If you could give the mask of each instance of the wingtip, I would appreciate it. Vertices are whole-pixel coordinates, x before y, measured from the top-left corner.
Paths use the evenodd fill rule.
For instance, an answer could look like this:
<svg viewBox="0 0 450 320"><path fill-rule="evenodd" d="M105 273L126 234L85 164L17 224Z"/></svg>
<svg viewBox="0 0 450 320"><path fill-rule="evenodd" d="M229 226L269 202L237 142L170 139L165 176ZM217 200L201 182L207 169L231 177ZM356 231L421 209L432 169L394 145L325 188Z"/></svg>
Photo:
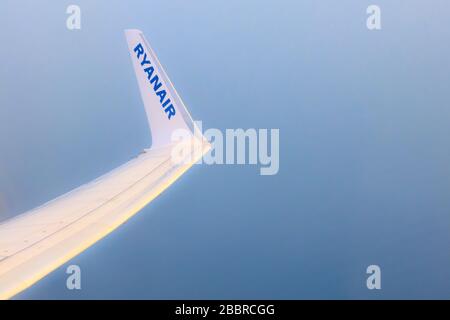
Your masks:
<svg viewBox="0 0 450 320"><path fill-rule="evenodd" d="M142 31L138 29L125 29L124 32L125 34L132 33L142 33Z"/></svg>

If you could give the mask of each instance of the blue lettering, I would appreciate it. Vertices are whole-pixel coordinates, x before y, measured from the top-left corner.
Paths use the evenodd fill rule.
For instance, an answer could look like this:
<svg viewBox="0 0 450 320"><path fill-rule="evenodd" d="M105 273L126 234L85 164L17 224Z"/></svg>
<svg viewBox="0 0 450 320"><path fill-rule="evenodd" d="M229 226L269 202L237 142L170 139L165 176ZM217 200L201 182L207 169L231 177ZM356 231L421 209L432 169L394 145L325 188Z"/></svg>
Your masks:
<svg viewBox="0 0 450 320"><path fill-rule="evenodd" d="M159 82L159 78L158 75L155 75L150 81L151 85L152 83L154 87L153 87L155 92L163 85L161 84L163 83Z"/></svg>
<svg viewBox="0 0 450 320"><path fill-rule="evenodd" d="M171 103L169 102L171 101L169 97L162 105L163 108L165 108L168 103Z"/></svg>
<svg viewBox="0 0 450 320"><path fill-rule="evenodd" d="M145 64L150 64L152 63L148 60L145 59L147 59L147 55L145 52L144 55L143 59L141 63L141 67L142 66Z"/></svg>
<svg viewBox="0 0 450 320"><path fill-rule="evenodd" d="M156 96L157 94L160 98L160 102L161 104L164 100L166 95L166 91L164 90L162 90L156 93Z"/></svg>
<svg viewBox="0 0 450 320"><path fill-rule="evenodd" d="M165 110L166 113L168 113L168 115L169 121L171 117L175 115L175 109L171 103Z"/></svg>
<svg viewBox="0 0 450 320"><path fill-rule="evenodd" d="M140 43L134 48L134 52L138 53L137 54L137 58L139 58L142 53L143 55L144 51L144 50L141 44Z"/></svg>
<svg viewBox="0 0 450 320"><path fill-rule="evenodd" d="M163 85L162 81L160 81L159 76L153 71L155 71L153 66L148 66L142 70L147 74L147 78L152 86L153 84L153 89L155 93L159 98L161 104L164 111L167 114L169 121L176 113L175 107L170 103L171 101L169 97L164 101L167 95L166 89L159 90ZM151 65L151 61L148 58L147 54L144 49L140 42L133 50L136 54L136 58L140 60L140 57L143 55L142 61L140 61L140 65L143 66L147 65Z"/></svg>
<svg viewBox="0 0 450 320"><path fill-rule="evenodd" d="M147 77L149 81L150 80L152 76L154 69L152 65L151 67L149 67L143 70L147 73Z"/></svg>

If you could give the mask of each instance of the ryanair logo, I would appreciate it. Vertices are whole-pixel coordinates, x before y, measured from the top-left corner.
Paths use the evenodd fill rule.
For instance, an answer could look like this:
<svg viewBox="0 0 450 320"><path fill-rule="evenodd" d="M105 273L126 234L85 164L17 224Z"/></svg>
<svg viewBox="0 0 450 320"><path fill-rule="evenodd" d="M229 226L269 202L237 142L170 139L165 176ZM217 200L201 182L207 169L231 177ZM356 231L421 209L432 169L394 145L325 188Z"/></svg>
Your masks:
<svg viewBox="0 0 450 320"><path fill-rule="evenodd" d="M139 60L144 72L147 74L147 78L149 81L150 86L158 97L161 105L169 120L173 117L176 113L175 109L165 89L164 88L162 83L155 71L144 49L140 42L134 49L136 56Z"/></svg>

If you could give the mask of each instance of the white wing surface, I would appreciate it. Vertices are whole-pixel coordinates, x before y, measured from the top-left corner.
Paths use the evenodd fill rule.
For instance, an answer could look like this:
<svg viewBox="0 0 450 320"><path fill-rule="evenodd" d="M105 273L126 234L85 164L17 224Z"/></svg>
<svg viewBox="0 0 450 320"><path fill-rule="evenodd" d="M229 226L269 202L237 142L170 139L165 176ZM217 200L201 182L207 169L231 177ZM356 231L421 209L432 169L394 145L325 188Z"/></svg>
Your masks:
<svg viewBox="0 0 450 320"><path fill-rule="evenodd" d="M52 271L108 234L136 213L168 187L196 162L209 150L210 146L203 138L196 128L188 112L161 66L154 53L140 31L136 30L128 30L125 32L141 94L148 117L152 135L152 147L127 163L95 180L28 212L0 223L0 298L5 299L9 298L36 282ZM176 145L171 138L173 132L178 129L189 130L188 142L201 147L183 153L183 161L174 161L172 155Z"/></svg>

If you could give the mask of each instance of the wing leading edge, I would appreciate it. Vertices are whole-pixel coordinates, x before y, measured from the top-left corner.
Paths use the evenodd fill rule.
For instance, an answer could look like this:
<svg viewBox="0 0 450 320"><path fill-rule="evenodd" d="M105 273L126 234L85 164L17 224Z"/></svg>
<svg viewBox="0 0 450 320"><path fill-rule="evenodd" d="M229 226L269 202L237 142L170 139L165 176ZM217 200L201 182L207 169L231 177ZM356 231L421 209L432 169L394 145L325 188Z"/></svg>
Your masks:
<svg viewBox="0 0 450 320"><path fill-rule="evenodd" d="M97 179L24 214L0 223L0 299L7 299L28 287L111 232L135 214L174 182L209 150L210 146L197 131L189 114L141 32L137 30L126 30L126 36L137 79L148 117L152 135L152 147L136 158ZM173 162L172 151L175 145L170 139L173 131L178 129L187 129L192 133L188 140L201 148L191 148L184 161ZM141 69L147 64L138 61L138 54L134 49L140 43L144 51L139 58L144 58L145 52L153 68L152 76L157 75L162 85L154 91L154 82L147 74L152 71ZM166 90L164 99L169 99L175 114L170 117L162 105L160 97L164 95L160 90Z"/></svg>

